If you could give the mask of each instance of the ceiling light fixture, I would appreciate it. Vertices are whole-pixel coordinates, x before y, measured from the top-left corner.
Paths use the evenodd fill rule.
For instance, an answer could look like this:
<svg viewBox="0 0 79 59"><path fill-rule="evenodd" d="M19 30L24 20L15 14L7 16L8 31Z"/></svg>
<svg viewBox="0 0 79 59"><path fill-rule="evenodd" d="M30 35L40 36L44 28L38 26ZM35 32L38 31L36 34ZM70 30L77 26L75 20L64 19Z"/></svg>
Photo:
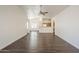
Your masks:
<svg viewBox="0 0 79 59"><path fill-rule="evenodd" d="M43 7L44 6L40 5L40 14L44 15L45 16L48 12L47 11L43 11L43 9L42 11Z"/></svg>

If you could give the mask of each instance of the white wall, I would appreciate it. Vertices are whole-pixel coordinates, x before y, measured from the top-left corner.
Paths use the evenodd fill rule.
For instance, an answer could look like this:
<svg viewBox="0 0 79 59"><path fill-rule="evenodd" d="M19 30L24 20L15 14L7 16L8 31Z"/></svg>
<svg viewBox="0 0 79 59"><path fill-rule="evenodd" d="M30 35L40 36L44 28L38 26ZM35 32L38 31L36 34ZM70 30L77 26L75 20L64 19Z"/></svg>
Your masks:
<svg viewBox="0 0 79 59"><path fill-rule="evenodd" d="M55 17L56 25L56 35L57 35L71 44L76 47L79 48L79 6L69 6L69 7Z"/></svg>
<svg viewBox="0 0 79 59"><path fill-rule="evenodd" d="M25 24L27 20L25 14L22 9L17 6L0 6L0 49L4 48L5 47L13 42L18 39L27 34L27 30Z"/></svg>

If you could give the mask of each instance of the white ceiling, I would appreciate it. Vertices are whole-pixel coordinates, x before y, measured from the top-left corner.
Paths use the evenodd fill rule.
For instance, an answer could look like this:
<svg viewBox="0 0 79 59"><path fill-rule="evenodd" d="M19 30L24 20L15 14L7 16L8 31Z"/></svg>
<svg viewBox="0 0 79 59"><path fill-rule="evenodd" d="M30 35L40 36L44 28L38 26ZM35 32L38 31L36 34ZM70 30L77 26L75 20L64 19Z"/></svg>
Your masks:
<svg viewBox="0 0 79 59"><path fill-rule="evenodd" d="M47 11L48 11L48 12L47 16L52 17L56 16L58 14L64 10L64 9L68 7L67 5L44 5L44 8L43 9Z"/></svg>
<svg viewBox="0 0 79 59"><path fill-rule="evenodd" d="M42 5L41 8L43 11L47 11L49 13L45 16L49 17L53 17L60 13L61 12L66 8L69 6L67 5ZM40 9L40 5L24 5L26 6L22 6L25 10L27 14L27 16L33 18L39 15Z"/></svg>

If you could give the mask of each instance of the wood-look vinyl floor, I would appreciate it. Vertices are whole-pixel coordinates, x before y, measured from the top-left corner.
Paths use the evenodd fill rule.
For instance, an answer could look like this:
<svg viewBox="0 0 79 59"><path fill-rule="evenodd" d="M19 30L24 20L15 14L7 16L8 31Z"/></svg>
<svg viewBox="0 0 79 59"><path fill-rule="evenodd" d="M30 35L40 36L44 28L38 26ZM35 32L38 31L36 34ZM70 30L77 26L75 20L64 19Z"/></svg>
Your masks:
<svg viewBox="0 0 79 59"><path fill-rule="evenodd" d="M78 53L79 51L78 49L68 43L62 39L55 35L55 36L51 33L43 33L35 32L31 32L29 35L25 36L22 38L16 41L10 45L6 47L3 49L1 50L3 51L0 51L2 53Z"/></svg>

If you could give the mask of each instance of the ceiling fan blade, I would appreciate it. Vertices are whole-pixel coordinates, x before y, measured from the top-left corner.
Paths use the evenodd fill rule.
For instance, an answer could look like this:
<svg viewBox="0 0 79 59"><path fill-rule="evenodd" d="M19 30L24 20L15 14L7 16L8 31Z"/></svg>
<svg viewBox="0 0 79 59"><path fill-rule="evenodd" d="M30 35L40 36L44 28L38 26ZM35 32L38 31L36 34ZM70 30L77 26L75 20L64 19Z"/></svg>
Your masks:
<svg viewBox="0 0 79 59"><path fill-rule="evenodd" d="M49 12L44 12L47 13Z"/></svg>

